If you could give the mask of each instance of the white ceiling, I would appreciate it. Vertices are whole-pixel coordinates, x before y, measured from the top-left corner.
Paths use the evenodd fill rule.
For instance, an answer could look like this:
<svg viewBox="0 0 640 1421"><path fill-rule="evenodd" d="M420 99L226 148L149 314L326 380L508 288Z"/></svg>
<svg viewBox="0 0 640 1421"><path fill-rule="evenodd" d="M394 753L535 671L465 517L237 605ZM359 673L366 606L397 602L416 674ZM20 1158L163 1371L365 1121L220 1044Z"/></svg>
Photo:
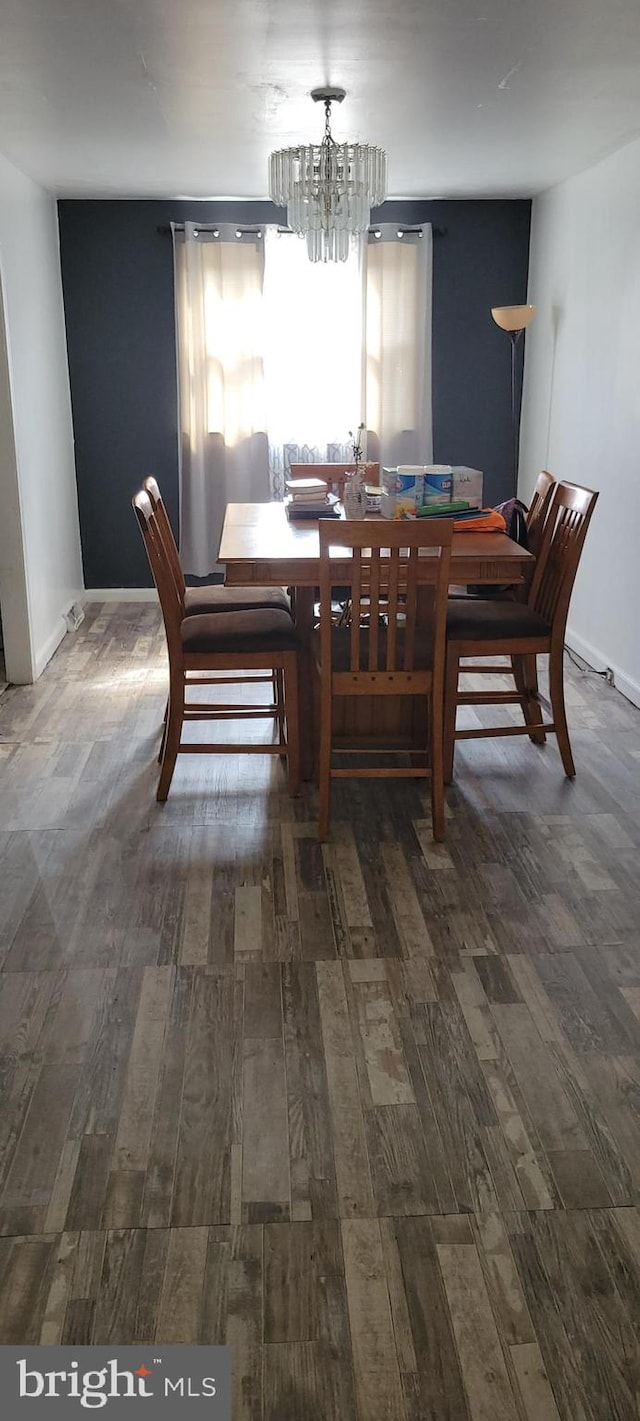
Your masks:
<svg viewBox="0 0 640 1421"><path fill-rule="evenodd" d="M59 195L108 197L207 196L265 197L267 158L271 148L320 139L324 114L307 97L312 87L329 83L347 88L347 98L332 120L336 138L373 142L388 150L390 196L455 197L531 195L594 163L640 134L640 5L637 0L293 0L0 0L0 150L20 169Z"/></svg>

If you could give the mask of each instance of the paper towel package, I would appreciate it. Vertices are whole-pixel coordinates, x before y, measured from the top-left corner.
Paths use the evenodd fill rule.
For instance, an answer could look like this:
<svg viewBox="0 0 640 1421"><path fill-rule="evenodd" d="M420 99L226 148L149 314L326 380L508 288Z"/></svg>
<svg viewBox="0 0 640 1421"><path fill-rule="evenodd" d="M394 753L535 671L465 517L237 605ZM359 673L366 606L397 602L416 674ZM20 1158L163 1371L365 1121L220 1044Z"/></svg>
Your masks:
<svg viewBox="0 0 640 1421"><path fill-rule="evenodd" d="M382 489L380 510L383 516L392 519L415 519L417 515L417 508L422 504L424 495L424 466L407 466L382 470Z"/></svg>
<svg viewBox="0 0 640 1421"><path fill-rule="evenodd" d="M424 465L425 480L424 491L424 504L444 504L450 502L452 497L452 482L451 465Z"/></svg>
<svg viewBox="0 0 640 1421"><path fill-rule="evenodd" d="M451 496L454 501L465 499L472 507L483 508L483 473L476 469L465 466L451 466Z"/></svg>

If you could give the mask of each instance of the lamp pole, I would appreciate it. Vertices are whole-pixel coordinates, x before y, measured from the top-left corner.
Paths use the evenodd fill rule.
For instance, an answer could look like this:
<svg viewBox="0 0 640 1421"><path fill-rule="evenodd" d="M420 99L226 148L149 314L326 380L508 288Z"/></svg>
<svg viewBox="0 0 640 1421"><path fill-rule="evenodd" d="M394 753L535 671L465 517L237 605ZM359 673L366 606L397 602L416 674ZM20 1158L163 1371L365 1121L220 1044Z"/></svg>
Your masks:
<svg viewBox="0 0 640 1421"><path fill-rule="evenodd" d="M513 498L517 497L518 485L519 425L516 404L516 346L524 331L536 315L536 305L491 307L491 314L496 324L508 334L511 345L511 395L513 482Z"/></svg>
<svg viewBox="0 0 640 1421"><path fill-rule="evenodd" d="M511 344L511 405L512 427L513 461L513 496L517 498L518 486L519 440L519 431L516 410L516 345L522 334L522 329L509 332Z"/></svg>

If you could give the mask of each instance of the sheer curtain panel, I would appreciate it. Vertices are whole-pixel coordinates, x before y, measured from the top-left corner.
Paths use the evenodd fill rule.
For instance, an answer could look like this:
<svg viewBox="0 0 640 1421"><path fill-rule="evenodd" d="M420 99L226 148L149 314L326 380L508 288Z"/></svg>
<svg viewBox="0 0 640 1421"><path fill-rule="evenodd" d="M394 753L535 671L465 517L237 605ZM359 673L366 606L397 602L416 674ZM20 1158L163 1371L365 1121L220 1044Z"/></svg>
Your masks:
<svg viewBox="0 0 640 1421"><path fill-rule="evenodd" d="M379 227L369 234L365 262L363 356L364 366L364 416L368 432L367 457L394 468L399 464L423 464L432 462L431 345L432 319L432 229L430 223L411 230L388 226Z"/></svg>
<svg viewBox="0 0 640 1421"><path fill-rule="evenodd" d="M180 550L184 571L201 578L215 571L220 533L227 501L264 501L270 496L263 357L264 343L264 242L255 232L244 232L238 239L233 228L220 227L219 236L187 222L183 232L173 227L180 439Z"/></svg>

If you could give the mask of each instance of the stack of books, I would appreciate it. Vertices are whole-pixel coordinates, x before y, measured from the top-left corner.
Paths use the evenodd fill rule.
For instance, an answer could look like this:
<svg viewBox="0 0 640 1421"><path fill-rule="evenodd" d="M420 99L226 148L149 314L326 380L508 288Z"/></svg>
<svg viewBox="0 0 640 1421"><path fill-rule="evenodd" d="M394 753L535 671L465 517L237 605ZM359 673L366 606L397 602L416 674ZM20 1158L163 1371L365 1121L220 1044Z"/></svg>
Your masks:
<svg viewBox="0 0 640 1421"><path fill-rule="evenodd" d="M287 496L286 509L289 518L316 518L330 516L337 516L336 511L337 498L328 491L326 481L315 477L298 479L290 479L286 481Z"/></svg>

